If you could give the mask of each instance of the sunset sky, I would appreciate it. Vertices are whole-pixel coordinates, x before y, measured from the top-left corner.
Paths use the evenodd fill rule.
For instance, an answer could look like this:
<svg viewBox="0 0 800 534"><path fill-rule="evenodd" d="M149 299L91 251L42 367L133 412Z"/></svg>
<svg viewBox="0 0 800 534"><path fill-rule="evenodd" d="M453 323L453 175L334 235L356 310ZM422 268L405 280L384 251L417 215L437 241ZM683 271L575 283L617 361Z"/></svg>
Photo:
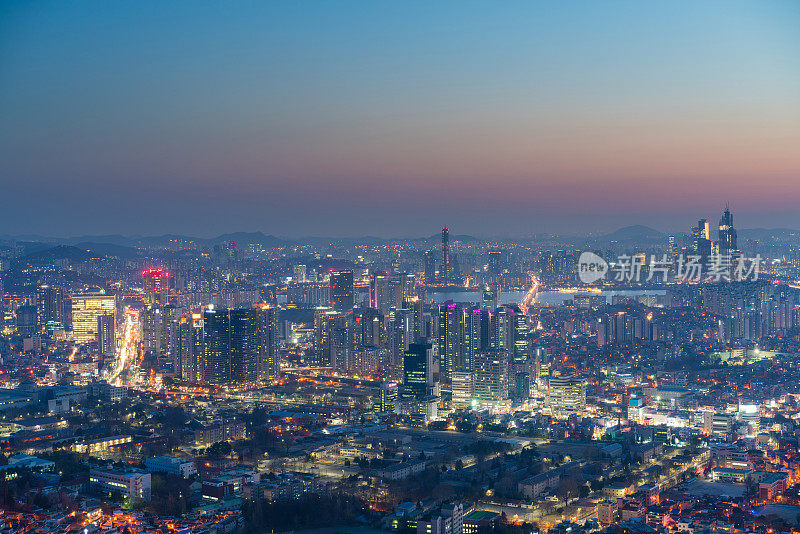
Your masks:
<svg viewBox="0 0 800 534"><path fill-rule="evenodd" d="M455 233L517 236L540 232L607 232L627 224L646 224L663 231L686 231L701 216L715 221L728 200L740 227L800 227L800 2L673 1L669 2L346 2L53 2L5 2L0 12L0 234L185 233L204 236L233 231L261 231L281 236L318 235L428 236L445 224Z"/></svg>

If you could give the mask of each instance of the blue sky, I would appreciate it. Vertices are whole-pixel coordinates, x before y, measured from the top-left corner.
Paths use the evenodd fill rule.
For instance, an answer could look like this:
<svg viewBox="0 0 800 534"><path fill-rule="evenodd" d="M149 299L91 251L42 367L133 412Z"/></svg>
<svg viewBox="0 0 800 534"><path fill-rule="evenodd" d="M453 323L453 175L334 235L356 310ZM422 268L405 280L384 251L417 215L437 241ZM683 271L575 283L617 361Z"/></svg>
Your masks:
<svg viewBox="0 0 800 534"><path fill-rule="evenodd" d="M8 233L214 233L254 229L279 235L420 235L446 224L462 233L519 235L541 231L587 231L643 222L664 230L681 230L701 216L714 219L726 201L732 202L739 226L796 226L800 190L800 4L793 2L168 2L12 2L0 7L0 222Z"/></svg>

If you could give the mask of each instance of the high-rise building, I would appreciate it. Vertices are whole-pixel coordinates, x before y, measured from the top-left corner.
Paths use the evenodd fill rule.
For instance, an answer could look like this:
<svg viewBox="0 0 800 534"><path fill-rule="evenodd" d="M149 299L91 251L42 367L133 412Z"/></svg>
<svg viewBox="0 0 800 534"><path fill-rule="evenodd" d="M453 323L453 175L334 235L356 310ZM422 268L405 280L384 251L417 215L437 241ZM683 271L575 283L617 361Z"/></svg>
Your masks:
<svg viewBox="0 0 800 534"><path fill-rule="evenodd" d="M307 281L306 272L306 265L302 264L292 266L293 270L292 283L304 283Z"/></svg>
<svg viewBox="0 0 800 534"><path fill-rule="evenodd" d="M161 302L161 294L169 290L169 273L162 268L150 268L142 271L144 299L148 303Z"/></svg>
<svg viewBox="0 0 800 534"><path fill-rule="evenodd" d="M422 398L431 394L435 387L435 374L433 352L431 344L426 342L420 342L416 343L411 343L404 355L404 365L403 398L409 399L414 398Z"/></svg>
<svg viewBox="0 0 800 534"><path fill-rule="evenodd" d="M459 370L470 370L464 368L462 357L464 353L462 349L463 327L463 309L460 304L450 301L438 306L437 327L438 334L437 344L439 359L439 367L444 382L450 382L450 374L455 364L459 366Z"/></svg>
<svg viewBox="0 0 800 534"><path fill-rule="evenodd" d="M211 383L220 384L229 383L231 379L230 356L230 319L226 309L208 309L203 313L204 321L204 380Z"/></svg>
<svg viewBox="0 0 800 534"><path fill-rule="evenodd" d="M560 376L556 377L551 377L548 382L548 404L551 410L553 417L561 419L565 418L574 413L579 413L583 412L586 402L586 395L585 384L579 378L571 376Z"/></svg>
<svg viewBox="0 0 800 534"><path fill-rule="evenodd" d="M330 272L330 291L331 305L337 312L346 313L351 311L355 304L353 270L334 270Z"/></svg>
<svg viewBox="0 0 800 534"><path fill-rule="evenodd" d="M163 323L160 306L153 304L149 304L140 312L140 321L142 349L147 352L160 353L162 336L161 333Z"/></svg>
<svg viewBox="0 0 800 534"><path fill-rule="evenodd" d="M719 223L718 238L718 242L719 254L724 255L729 255L737 251L737 230L734 228L733 217L728 206L727 205Z"/></svg>
<svg viewBox="0 0 800 534"><path fill-rule="evenodd" d="M176 356L179 344L178 335L178 325L182 315L182 309L169 304L161 307L161 313L162 323L161 332L160 351L161 355L165 357L166 361L173 365L173 369L175 369L175 364Z"/></svg>
<svg viewBox="0 0 800 534"><path fill-rule="evenodd" d="M464 371L452 371L451 376L452 406L455 409L467 409L471 407L473 399L473 373Z"/></svg>
<svg viewBox="0 0 800 534"><path fill-rule="evenodd" d="M259 318L255 308L217 309L209 308L203 315L203 345L204 381L219 384L255 382L258 378L260 350Z"/></svg>
<svg viewBox="0 0 800 534"><path fill-rule="evenodd" d="M64 302L64 294L62 288L56 286L44 284L37 287L37 327L40 332L50 332L57 330L64 329L66 325L66 318Z"/></svg>
<svg viewBox="0 0 800 534"><path fill-rule="evenodd" d="M378 411L385 413L394 413L398 399L398 384L395 382L382 381L379 392L380 396L378 406Z"/></svg>
<svg viewBox="0 0 800 534"><path fill-rule="evenodd" d="M694 253L702 257L703 258L703 264L711 254L712 244L710 237L710 225L706 219L700 219L697 226L693 228L693 245Z"/></svg>
<svg viewBox="0 0 800 534"><path fill-rule="evenodd" d="M236 383L252 383L258 379L258 370L260 347L259 324L256 309L252 308L228 309L230 325L230 366L231 380Z"/></svg>
<svg viewBox="0 0 800 534"><path fill-rule="evenodd" d="M446 286L450 283L450 277L451 271L450 262L449 239L449 229L445 226L442 230L442 266L440 272L441 283Z"/></svg>
<svg viewBox="0 0 800 534"><path fill-rule="evenodd" d="M257 307L257 311L259 326L259 379L265 381L279 377L279 338L278 317L279 309L274 306L263 304Z"/></svg>
<svg viewBox="0 0 800 534"><path fill-rule="evenodd" d="M104 291L99 289L72 296L72 314L73 338L78 345L97 341L97 318L102 315L113 315L116 323L116 297L112 295L106 295Z"/></svg>
<svg viewBox="0 0 800 534"><path fill-rule="evenodd" d="M314 316L314 348L313 352L307 355L307 364L314 366L332 366L332 332L334 328L336 320L340 315L339 313L327 308L316 309Z"/></svg>
<svg viewBox="0 0 800 534"><path fill-rule="evenodd" d="M390 276L388 271L371 272L370 279L370 307L378 310L384 315L388 314L390 308L395 305L395 296L390 281Z"/></svg>
<svg viewBox="0 0 800 534"><path fill-rule="evenodd" d="M509 366L507 351L503 349L480 350L475 356L473 380L474 398L483 406L495 406L508 400L509 396L508 372Z"/></svg>
<svg viewBox="0 0 800 534"><path fill-rule="evenodd" d="M37 307L30 305L25 305L17 308L15 313L16 317L15 322L17 333L23 337L27 337L31 336L37 332Z"/></svg>
<svg viewBox="0 0 800 534"><path fill-rule="evenodd" d="M424 257L424 263L425 283L429 285L436 283L436 255L434 251L430 250L425 252Z"/></svg>
<svg viewBox="0 0 800 534"><path fill-rule="evenodd" d="M205 359L204 354L205 345L204 336L204 321L202 313L194 313L189 317L182 318L179 323L179 364L176 372L182 380L193 382L202 382L204 379L204 363Z"/></svg>
<svg viewBox="0 0 800 534"><path fill-rule="evenodd" d="M115 322L113 314L106 314L98 316L97 321L97 330L98 346L100 353L106 356L113 356L116 351Z"/></svg>

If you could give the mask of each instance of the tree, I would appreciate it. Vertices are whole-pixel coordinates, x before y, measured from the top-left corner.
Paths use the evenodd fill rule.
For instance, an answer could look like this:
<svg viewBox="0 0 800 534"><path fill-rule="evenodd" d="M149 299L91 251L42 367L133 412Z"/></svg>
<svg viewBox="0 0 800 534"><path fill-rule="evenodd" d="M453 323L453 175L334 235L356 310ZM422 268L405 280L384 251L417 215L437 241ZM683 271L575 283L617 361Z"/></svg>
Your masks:
<svg viewBox="0 0 800 534"><path fill-rule="evenodd" d="M221 441L213 444L209 447L207 453L210 455L219 457L228 455L231 453L232 449L230 442L226 441Z"/></svg>

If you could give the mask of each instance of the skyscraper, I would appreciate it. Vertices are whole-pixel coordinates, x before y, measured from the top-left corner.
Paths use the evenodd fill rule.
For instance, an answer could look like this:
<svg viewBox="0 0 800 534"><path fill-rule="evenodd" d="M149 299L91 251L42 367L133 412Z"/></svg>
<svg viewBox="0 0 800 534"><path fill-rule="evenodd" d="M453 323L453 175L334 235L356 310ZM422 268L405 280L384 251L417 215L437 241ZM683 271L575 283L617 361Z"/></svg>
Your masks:
<svg viewBox="0 0 800 534"><path fill-rule="evenodd" d="M110 314L97 316L97 330L98 346L100 353L106 356L111 356L115 354L116 350L115 323L114 316Z"/></svg>
<svg viewBox="0 0 800 534"><path fill-rule="evenodd" d="M205 381L217 384L228 383L231 379L230 356L230 322L227 310L209 309L203 313L204 321L204 377Z"/></svg>
<svg viewBox="0 0 800 534"><path fill-rule="evenodd" d="M508 352L503 349L480 350L475 356L473 380L474 398L482 404L495 407L500 403L508 400L509 396L508 371Z"/></svg>
<svg viewBox="0 0 800 534"><path fill-rule="evenodd" d="M722 217L719 222L718 241L719 254L724 255L728 255L737 250L737 230L734 228L733 217L727 205Z"/></svg>
<svg viewBox="0 0 800 534"><path fill-rule="evenodd" d="M378 310L384 315L388 314L390 308L395 305L395 297L393 293L393 289L390 283L390 277L388 271L371 272L370 279L370 307Z"/></svg>
<svg viewBox="0 0 800 534"><path fill-rule="evenodd" d="M580 413L584 410L586 401L586 392L584 383L579 378L570 376L549 378L547 398L553 417L558 418L566 418L573 413Z"/></svg>
<svg viewBox="0 0 800 534"><path fill-rule="evenodd" d="M182 318L179 323L179 364L176 372L182 380L193 382L202 382L204 379L204 349L205 345L204 338L204 322L203 315L199 313L193 313L190 317Z"/></svg>
<svg viewBox="0 0 800 534"><path fill-rule="evenodd" d="M437 324L438 335L437 340L437 345L440 362L440 370L444 382L450 382L450 374L454 366L460 364L462 360L463 314L463 309L461 305L450 301L444 304L439 305L438 309ZM459 365L459 370L470 370L463 368L463 365Z"/></svg>
<svg viewBox="0 0 800 534"><path fill-rule="evenodd" d="M116 319L116 297L113 295L106 295L105 291L99 289L72 296L72 313L73 335L74 339L77 344L82 344L92 342L97 340L97 318L101 315L113 315Z"/></svg>
<svg viewBox="0 0 800 534"><path fill-rule="evenodd" d="M257 313L254 308L228 309L230 325L230 372L232 381L238 383L254 383L258 378L259 346L259 327Z"/></svg>
<svg viewBox="0 0 800 534"><path fill-rule="evenodd" d="M169 273L161 268L151 268L142 271L144 297L147 303L160 302L161 293L168 291L169 287Z"/></svg>
<svg viewBox="0 0 800 534"><path fill-rule="evenodd" d="M700 219L697 226L693 228L694 250L695 254L701 256L703 259L703 263L711 254L712 244L710 238L710 225L706 219Z"/></svg>
<svg viewBox="0 0 800 534"><path fill-rule="evenodd" d="M442 230L442 265L440 275L441 281L444 286L448 285L450 281L450 263L449 240L449 229L445 226Z"/></svg>
<svg viewBox="0 0 800 534"><path fill-rule="evenodd" d="M435 251L430 250L425 252L424 257L424 263L425 283L429 285L436 283L436 256Z"/></svg>
<svg viewBox="0 0 800 534"><path fill-rule="evenodd" d="M332 307L338 312L345 313L352 311L355 302L354 291L353 270L332 270L330 273L330 295Z"/></svg>
<svg viewBox="0 0 800 534"><path fill-rule="evenodd" d="M161 349L161 332L163 325L160 306L149 304L140 313L141 340L143 351L150 352L159 353Z"/></svg>
<svg viewBox="0 0 800 534"><path fill-rule="evenodd" d="M306 274L307 269L305 264L299 264L293 266L293 270L292 283L303 283L307 281Z"/></svg>
<svg viewBox="0 0 800 534"><path fill-rule="evenodd" d="M63 290L60 287L46 284L40 285L37 289L37 327L39 332L58 330L65 328L66 318L65 314Z"/></svg>
<svg viewBox="0 0 800 534"><path fill-rule="evenodd" d="M435 384L434 379L434 364L432 346L426 342L420 342L418 343L411 343L404 355L403 368L404 366L403 397L408 399L415 398L421 398L431 394Z"/></svg>
<svg viewBox="0 0 800 534"><path fill-rule="evenodd" d="M259 369L258 371L260 380L268 380L278 377L279 373L279 351L278 308L267 304L263 304L257 307L257 311L259 326Z"/></svg>

